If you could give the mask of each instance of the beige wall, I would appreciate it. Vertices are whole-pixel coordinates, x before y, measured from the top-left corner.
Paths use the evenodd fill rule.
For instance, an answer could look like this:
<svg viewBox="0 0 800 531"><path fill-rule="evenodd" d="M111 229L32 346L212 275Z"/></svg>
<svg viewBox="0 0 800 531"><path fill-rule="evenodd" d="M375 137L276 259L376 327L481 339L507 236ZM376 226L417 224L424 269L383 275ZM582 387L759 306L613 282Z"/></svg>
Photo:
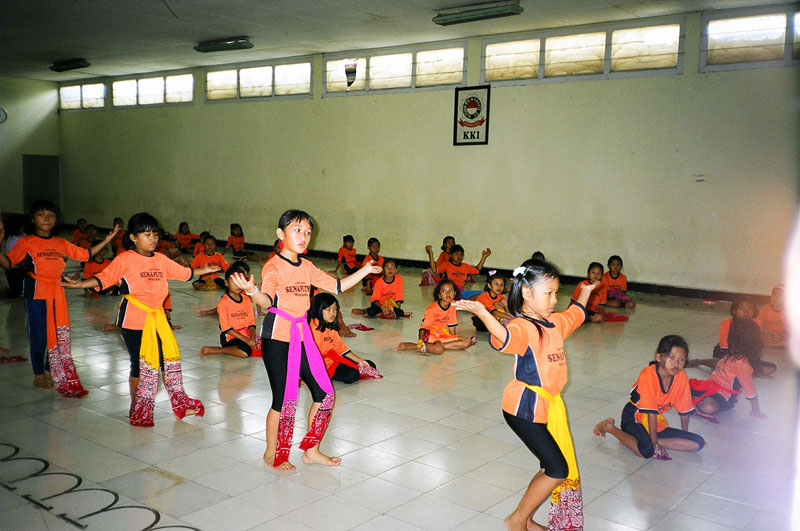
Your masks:
<svg viewBox="0 0 800 531"><path fill-rule="evenodd" d="M493 247L487 265L512 268L539 248L568 274L582 275L590 260L605 262L610 254L622 254L631 281L749 293L767 293L780 277L780 259L796 206L798 186L798 68L780 68L697 74L699 17L689 17L684 75L499 87L492 90L489 146L452 147L453 90L321 99L321 57L315 58L315 98L284 101L205 104L199 86L196 103L187 106L67 113L60 116L65 219L84 217L106 226L116 214L125 217L143 209L152 212L172 231L185 219L196 233L207 228L224 241L230 221L241 223L250 242L272 242L277 217L289 206L309 210L318 222L314 248L335 252L343 234L353 233L361 253L371 235L381 239L385 256L422 259L426 242L437 246L444 234L453 234L466 249L466 261L475 263L483 246ZM472 55L480 48L478 40L469 42Z"/></svg>
<svg viewBox="0 0 800 531"><path fill-rule="evenodd" d="M0 77L0 104L8 113L8 120L0 125L0 191L0 210L11 212L25 212L27 208L23 203L22 154L41 155L59 155L58 95L56 83L6 77Z"/></svg>

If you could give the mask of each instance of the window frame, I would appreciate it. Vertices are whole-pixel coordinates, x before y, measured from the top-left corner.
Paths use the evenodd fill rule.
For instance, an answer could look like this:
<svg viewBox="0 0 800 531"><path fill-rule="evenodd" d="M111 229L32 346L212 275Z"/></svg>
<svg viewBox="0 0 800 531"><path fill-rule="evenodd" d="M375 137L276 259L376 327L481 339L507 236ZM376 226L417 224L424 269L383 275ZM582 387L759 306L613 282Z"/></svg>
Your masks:
<svg viewBox="0 0 800 531"><path fill-rule="evenodd" d="M703 12L701 18L701 29L699 67L700 73L739 70L800 66L800 58L792 59L794 44L794 34L795 30L794 21L795 14L800 12L800 8L795 4L777 4L767 6ZM708 24L713 21L752 16L782 14L786 16L783 60L742 62L711 65L707 64L708 56Z"/></svg>
<svg viewBox="0 0 800 531"><path fill-rule="evenodd" d="M116 110L182 106L191 105L196 104L196 99L197 77L194 69L182 69L178 70L140 73L133 75L115 76L104 79L107 87L107 101L106 103L109 108ZM167 95L166 88L167 86L166 77L191 74L193 81L192 100L185 102L166 102ZM139 104L139 80L144 79L156 78L158 77L163 78L163 93L164 99L162 103L144 104ZM114 105L113 100L113 83L128 80L136 80L136 103L131 105Z"/></svg>
<svg viewBox="0 0 800 531"><path fill-rule="evenodd" d="M519 33L499 34L481 39L480 85L489 83L495 86L507 86L584 81L593 81L601 79L615 79L658 76L679 75L683 73L685 49L687 14L671 16L629 20L542 30ZM616 71L611 71L612 36L614 31L627 29L655 27L666 25L679 25L677 59L675 67ZM545 77L547 42L547 38L600 32L606 32L605 40L602 73L565 75ZM486 45L532 39L540 39L539 60L536 77L490 81L486 81Z"/></svg>
<svg viewBox="0 0 800 531"><path fill-rule="evenodd" d="M203 85L204 103L211 104L239 102L284 100L293 99L313 99L314 87L314 61L312 56L300 56L270 61L254 61L211 66L202 68L203 76ZM276 67L281 65L302 64L310 64L310 73L309 92L300 94L276 94L275 75ZM266 96L241 97L240 92L240 70L255 67L271 67L271 94ZM231 98L208 99L208 79L206 75L210 72L225 71L228 70L236 70L236 96Z"/></svg>
<svg viewBox="0 0 800 531"><path fill-rule="evenodd" d="M326 54L322 54L322 98L345 97L372 94L382 94L444 90L466 86L468 58L468 41L463 39L452 41L438 41L434 43L427 43L394 47L378 48ZM459 83L439 84L417 87L417 52L424 52L449 49L462 47L463 53L461 79ZM412 53L411 87L380 88L376 89L371 88L370 69L370 59L374 56L394 55L404 53ZM360 57L366 58L367 70L365 77L365 88L360 90L328 92L327 79L327 62Z"/></svg>
<svg viewBox="0 0 800 531"><path fill-rule="evenodd" d="M82 80L77 83L73 81L59 83L58 88L58 112L68 112L66 113L89 111L103 111L108 107L109 103L110 86L105 78L101 78L98 80ZM84 99L83 94L83 85L94 85L96 84L103 84L104 88L103 105L96 107L84 107L83 104ZM61 89L76 86L80 88L80 107L72 109L66 109L62 108L62 104Z"/></svg>

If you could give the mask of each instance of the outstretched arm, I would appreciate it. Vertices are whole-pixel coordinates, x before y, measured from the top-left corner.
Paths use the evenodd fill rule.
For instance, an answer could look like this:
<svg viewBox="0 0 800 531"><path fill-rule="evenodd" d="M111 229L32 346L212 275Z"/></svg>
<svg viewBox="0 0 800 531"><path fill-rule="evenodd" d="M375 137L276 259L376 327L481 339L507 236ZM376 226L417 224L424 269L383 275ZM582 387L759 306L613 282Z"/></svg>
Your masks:
<svg viewBox="0 0 800 531"><path fill-rule="evenodd" d="M99 243L90 248L90 252L93 257L102 250L107 244L111 242L116 235L121 229L120 225L116 225L112 231Z"/></svg>
<svg viewBox="0 0 800 531"><path fill-rule="evenodd" d="M344 292L357 284L364 278L370 274L378 274L382 272L382 266L373 265L373 261L369 261L366 265L361 268L356 272L344 278L340 281L341 291Z"/></svg>
<svg viewBox="0 0 800 531"><path fill-rule="evenodd" d="M101 286L98 280L95 276L88 279L82 280L76 280L72 279L66 275L62 275L62 280L59 284L61 287L75 289L87 289Z"/></svg>
<svg viewBox="0 0 800 531"><path fill-rule="evenodd" d="M425 249L428 255L430 267L430 269L435 273L439 272L437 270L436 264L434 260L432 250L432 246L428 244L425 248Z"/></svg>
<svg viewBox="0 0 800 531"><path fill-rule="evenodd" d="M505 341L509 331L493 317L482 303L475 301L461 299L463 300L453 302L457 310L468 311L476 315L484 324L491 335L500 341Z"/></svg>
<svg viewBox="0 0 800 531"><path fill-rule="evenodd" d="M596 283L582 285L580 294L576 300L576 302L580 304L585 308L591 294L593 290L600 286L600 282L594 282Z"/></svg>
<svg viewBox="0 0 800 531"><path fill-rule="evenodd" d="M481 258L479 262L476 266L476 267L479 271L483 268L485 260L490 256L491 252L491 248L486 248L482 253Z"/></svg>
<svg viewBox="0 0 800 531"><path fill-rule="evenodd" d="M230 281L239 288L243 290L259 307L270 308L273 304L272 299L267 295L259 291L255 284L254 278L251 274L248 278L243 273L235 273L230 277Z"/></svg>
<svg viewBox="0 0 800 531"><path fill-rule="evenodd" d="M213 264L208 264L200 268L194 270L194 275L199 276L213 272L217 272L221 270L220 266Z"/></svg>

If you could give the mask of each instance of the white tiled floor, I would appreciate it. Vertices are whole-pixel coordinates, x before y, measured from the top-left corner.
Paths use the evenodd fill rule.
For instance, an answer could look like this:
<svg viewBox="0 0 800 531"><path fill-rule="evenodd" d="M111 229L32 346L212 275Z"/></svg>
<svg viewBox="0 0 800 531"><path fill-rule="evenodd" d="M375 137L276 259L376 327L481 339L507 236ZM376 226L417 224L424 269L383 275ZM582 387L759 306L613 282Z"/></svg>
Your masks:
<svg viewBox="0 0 800 531"><path fill-rule="evenodd" d="M502 519L514 508L538 464L503 422L500 410L501 392L511 373L511 359L491 350L481 335L478 345L464 352L426 357L393 350L399 340L412 340L433 288L417 288L420 271L404 268L407 307L415 316L403 322L354 319L349 309L368 305L357 289L339 297L348 323L365 322L376 329L346 341L355 352L376 362L385 379L337 385L337 406L322 449L343 458L339 469L302 465L299 451L293 451L294 472L279 474L263 464L264 420L271 396L261 360L197 355L200 346L218 341L217 319L194 317L194 310L215 306L220 292L194 292L188 284L173 283L174 322L184 326L176 334L181 349L185 386L190 395L204 400L207 416L178 422L172 418L165 392L160 392L155 428L132 428L127 423L127 355L119 334L99 332L103 324L111 321L118 300L84 298L77 292L69 293L73 356L89 396L79 401L32 389L28 363L0 365L0 528L5 530L76 529L70 520L90 529L142 529L158 520L157 526L181 525L204 530L502 530ZM668 333L681 333L689 342L692 356L709 357L721 320L727 316L728 305L643 295L629 322L582 326L566 343L571 380L564 394L581 468L587 530L789 530L791 454L796 406L796 376L783 351L766 350L766 358L779 365L777 377L756 380L766 420L750 419L746 403L724 416L719 426L694 418L690 427L704 436L709 445L698 454L672 452L673 462L641 460L612 440L594 440L590 428L607 415L618 418L636 375L650 360L658 339ZM0 344L28 357L23 301L1 301ZM302 390L296 440L301 432L310 397ZM467 316L460 317L462 333L474 333ZM541 522L547 517L545 506L536 513ZM563 288L561 307L572 290ZM689 376L708 374L692 368Z"/></svg>

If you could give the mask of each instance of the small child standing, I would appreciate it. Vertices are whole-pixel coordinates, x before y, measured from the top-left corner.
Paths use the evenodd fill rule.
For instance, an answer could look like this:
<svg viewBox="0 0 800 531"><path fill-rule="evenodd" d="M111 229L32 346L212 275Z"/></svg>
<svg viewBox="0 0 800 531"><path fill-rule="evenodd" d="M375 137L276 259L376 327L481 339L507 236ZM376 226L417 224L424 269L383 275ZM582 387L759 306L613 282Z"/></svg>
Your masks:
<svg viewBox="0 0 800 531"><path fill-rule="evenodd" d="M198 268L210 265L216 265L218 268L214 272L201 276L200 279L192 283L193 288L199 290L213 290L225 288L225 283L216 272L218 270L227 271L229 267L228 263L220 253L216 252L216 240L212 235L208 235L203 239L204 252L194 257L190 264L191 268Z"/></svg>
<svg viewBox="0 0 800 531"><path fill-rule="evenodd" d="M322 292L314 296L311 302L308 318L315 342L321 353L330 379L350 384L362 379L382 378L373 361L363 359L351 352L341 339L339 332L338 314L340 313L338 300L331 294Z"/></svg>
<svg viewBox="0 0 800 531"><path fill-rule="evenodd" d="M452 236L445 236L442 242L441 251L435 262L437 268L449 260L451 248L455 245L455 238ZM441 276L435 274L436 269L428 268L423 272L420 286L436 285L442 278ZM432 258L432 246L428 245L425 249L430 261Z"/></svg>
<svg viewBox="0 0 800 531"><path fill-rule="evenodd" d="M690 416L695 413L688 377L683 369L690 349L682 336L668 335L661 339L656 349L655 358L639 375L630 393L630 400L623 409L620 428L615 427L614 418L608 418L598 423L593 430L594 436L604 438L608 432L639 457L671 460L666 450L698 451L704 447L705 441L701 436L688 431ZM674 407L680 416L682 429L671 428L663 414Z"/></svg>
<svg viewBox="0 0 800 531"><path fill-rule="evenodd" d="M81 385L72 359L68 310L65 293L60 283L66 260L70 258L82 262L88 262L94 253L98 253L116 234L118 227L103 240L89 249L85 249L53 235L57 222L58 210L55 204L48 201L39 200L32 203L30 211L35 233L21 237L7 255L0 253L0 266L7 269L20 264L27 273L23 281L23 292L27 316L31 363L34 375L33 387L40 390L50 390L54 387L63 396L80 398L89 393Z"/></svg>
<svg viewBox="0 0 800 531"><path fill-rule="evenodd" d="M381 243L377 238L371 237L367 242L369 253L367 254L362 262L362 267L371 262L374 265L382 268L384 259L381 255L380 257ZM380 274L373 274L366 277L362 280L362 292L366 295L372 295L374 284L381 276Z"/></svg>
<svg viewBox="0 0 800 531"><path fill-rule="evenodd" d="M252 301L240 288L230 281L231 274L246 272L235 265L242 262L236 262L225 273L225 279L226 291L220 299L216 309L219 318L220 340L220 346L203 346L200 350L200 355L223 354L240 358L245 358L254 355L261 357L261 337L255 334L255 314Z"/></svg>
<svg viewBox="0 0 800 531"><path fill-rule="evenodd" d="M770 303L761 308L758 315L758 319L762 328L762 333L763 345L769 347L785 347L788 340L788 328L784 316L784 286L781 284L772 289Z"/></svg>
<svg viewBox="0 0 800 531"><path fill-rule="evenodd" d="M607 303L607 287L602 283L603 273L603 266L598 262L591 262L587 271L588 280L583 280L577 285L573 295L573 301L580 295L584 286L591 285L595 286L586 305L587 315L587 320L594 323L603 321L603 315L600 306Z"/></svg>
<svg viewBox="0 0 800 531"><path fill-rule="evenodd" d="M421 353L441 354L446 350L463 350L475 344L477 340L473 337L465 338L457 335L457 321L456 306L452 304L460 292L452 280L445 279L438 283L433 292L434 301L426 308L418 334L418 339L417 343L401 342L398 346L398 350L417 350Z"/></svg>
<svg viewBox="0 0 800 531"><path fill-rule="evenodd" d="M464 255L464 250L461 245L455 244L451 247L448 261L444 262L440 265L434 263L431 251L427 249L429 256L430 267L436 273L452 281L459 291L462 291L467 281L467 276L478 274L483 267L486 259L491 253L491 249L487 248L482 252L480 261L475 267L463 263Z"/></svg>
<svg viewBox="0 0 800 531"><path fill-rule="evenodd" d="M621 271L623 267L622 259L617 255L612 255L608 260L607 264L609 269L602 277L602 281L607 291L607 296L606 307L615 308L623 306L630 309L635 308L636 304L627 293L627 278Z"/></svg>
<svg viewBox="0 0 800 531"><path fill-rule="evenodd" d="M505 278L498 274L495 270L491 270L488 275L486 284L482 293L469 299L482 303L488 312L500 322L504 320L511 320L512 316L508 312L508 307L503 295L506 283ZM478 316L472 316L472 322L477 331L488 331Z"/></svg>
<svg viewBox="0 0 800 531"><path fill-rule="evenodd" d="M384 260L383 265L383 276L375 282L370 307L364 309L358 308L352 309L352 315L363 315L369 317L380 317L386 319L404 318L405 313L401 306L404 301L404 289L402 276L398 275L396 263L394 259L389 258Z"/></svg>
<svg viewBox="0 0 800 531"><path fill-rule="evenodd" d="M343 244L338 251L337 260L337 264L334 273L338 272L338 271L341 266L346 276L354 273L358 270L358 266L356 258L356 251L354 247L355 238L351 235L345 235L343 238Z"/></svg>

